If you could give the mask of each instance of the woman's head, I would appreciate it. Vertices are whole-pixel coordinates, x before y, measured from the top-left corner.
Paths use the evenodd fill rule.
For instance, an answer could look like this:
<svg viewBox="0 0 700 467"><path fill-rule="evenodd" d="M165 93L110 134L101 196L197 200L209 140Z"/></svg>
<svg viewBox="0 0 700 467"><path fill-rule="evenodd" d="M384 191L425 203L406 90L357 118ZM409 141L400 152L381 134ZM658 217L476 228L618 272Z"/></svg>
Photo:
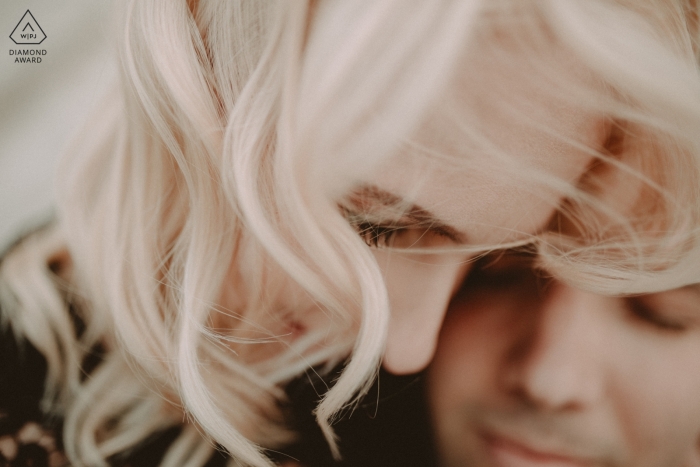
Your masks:
<svg viewBox="0 0 700 467"><path fill-rule="evenodd" d="M700 120L700 84L693 55L691 2L538 1L334 2L174 2L155 0L133 2L126 8L122 46L122 87L63 166L59 212L79 283L90 303L92 333L108 337L116 358L126 359L159 393L181 407L219 443L246 462L262 465L263 459L239 434L270 447L290 439L275 414L280 385L310 365L350 358L344 373L318 409L322 423L367 386L386 348L386 367L400 373L418 370L430 360L444 312L475 254L515 244L534 243L554 269L591 288L618 291L653 282L659 288L678 285L682 255L694 250L700 145L695 129Z"/></svg>

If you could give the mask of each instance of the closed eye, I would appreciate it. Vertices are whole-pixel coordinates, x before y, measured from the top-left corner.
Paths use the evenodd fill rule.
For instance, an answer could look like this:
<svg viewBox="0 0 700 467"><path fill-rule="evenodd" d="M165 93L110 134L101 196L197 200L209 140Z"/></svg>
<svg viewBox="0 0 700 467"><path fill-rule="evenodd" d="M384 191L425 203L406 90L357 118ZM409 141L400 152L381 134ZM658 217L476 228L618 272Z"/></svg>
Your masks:
<svg viewBox="0 0 700 467"><path fill-rule="evenodd" d="M498 289L502 290L517 287L527 286L537 290L539 286L540 275L535 265L535 253L525 250L507 250L492 253L480 258L475 264L467 279L467 286L478 287L482 289Z"/></svg>
<svg viewBox="0 0 700 467"><path fill-rule="evenodd" d="M658 294L646 295L628 297L625 298L625 303L627 308L634 318L659 330L677 333L685 331L688 327L686 323L681 319L671 316L669 310L666 310L659 299L655 300L651 297L655 295L662 295L663 293Z"/></svg>
<svg viewBox="0 0 700 467"><path fill-rule="evenodd" d="M434 227L410 220L384 223L380 222L374 222L366 216L344 209L345 217L361 238L367 245L373 248L393 248L397 249L426 248L444 245L446 242L453 241L453 236L448 232L444 232L438 227Z"/></svg>

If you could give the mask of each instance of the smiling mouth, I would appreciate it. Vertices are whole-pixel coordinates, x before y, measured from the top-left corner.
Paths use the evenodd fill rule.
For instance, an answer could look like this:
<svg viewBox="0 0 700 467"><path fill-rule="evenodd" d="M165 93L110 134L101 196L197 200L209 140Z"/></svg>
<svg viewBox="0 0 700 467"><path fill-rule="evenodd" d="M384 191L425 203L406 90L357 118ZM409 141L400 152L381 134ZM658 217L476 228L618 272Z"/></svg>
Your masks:
<svg viewBox="0 0 700 467"><path fill-rule="evenodd" d="M517 441L492 433L482 433L481 437L494 466L501 467L592 467L593 465L589 460L558 453L539 450Z"/></svg>

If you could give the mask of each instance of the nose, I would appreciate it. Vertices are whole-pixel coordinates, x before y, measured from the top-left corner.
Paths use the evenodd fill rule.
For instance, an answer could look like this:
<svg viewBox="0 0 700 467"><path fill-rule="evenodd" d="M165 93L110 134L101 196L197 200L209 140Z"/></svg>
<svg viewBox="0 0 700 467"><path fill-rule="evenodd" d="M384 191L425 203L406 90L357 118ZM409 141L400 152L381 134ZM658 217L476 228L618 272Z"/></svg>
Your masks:
<svg viewBox="0 0 700 467"><path fill-rule="evenodd" d="M570 409L580 409L594 404L602 395L605 389L605 368L601 356L606 352L602 337L605 330L605 309L613 299L588 293L556 282L541 298L540 304L532 311L530 325L522 329L521 337L512 348L503 374L505 383L510 390L540 408L549 410Z"/></svg>
<svg viewBox="0 0 700 467"><path fill-rule="evenodd" d="M450 300L468 272L469 266L465 258L451 258L438 264L425 262L418 258L407 255L387 258L382 266L391 307L391 314L383 362L384 369L395 374L408 374L418 372L427 366L435 353L438 335Z"/></svg>

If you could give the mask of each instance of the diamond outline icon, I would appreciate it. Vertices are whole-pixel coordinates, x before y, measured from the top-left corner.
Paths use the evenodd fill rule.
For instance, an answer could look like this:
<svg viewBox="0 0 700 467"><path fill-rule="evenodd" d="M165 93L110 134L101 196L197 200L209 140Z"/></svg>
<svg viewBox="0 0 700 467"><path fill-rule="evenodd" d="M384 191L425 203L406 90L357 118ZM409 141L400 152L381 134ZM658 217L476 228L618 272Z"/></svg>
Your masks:
<svg viewBox="0 0 700 467"><path fill-rule="evenodd" d="M15 44L32 44L34 45L41 44L47 37L43 30L29 10L27 10L9 36ZM19 36L24 33L28 26L33 33L37 34L37 38L32 38L31 41L18 37L17 39L13 36ZM23 26L21 30L19 26Z"/></svg>

